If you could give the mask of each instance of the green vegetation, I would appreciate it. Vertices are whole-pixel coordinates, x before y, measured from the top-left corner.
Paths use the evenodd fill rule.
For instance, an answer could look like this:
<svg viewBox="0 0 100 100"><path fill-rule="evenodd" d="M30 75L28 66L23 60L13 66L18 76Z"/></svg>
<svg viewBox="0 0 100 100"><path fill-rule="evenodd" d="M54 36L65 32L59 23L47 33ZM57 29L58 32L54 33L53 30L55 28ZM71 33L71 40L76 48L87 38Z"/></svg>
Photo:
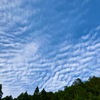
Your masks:
<svg viewBox="0 0 100 100"><path fill-rule="evenodd" d="M0 85L0 100L100 100L100 78L96 77L91 77L93 78L89 78L89 80L85 82L82 82L80 78L79 80L79 78L74 81L72 85L72 86L67 87L66 85L63 91L61 91L61 90L57 92L53 93L54 92L46 92L44 88L40 93L38 86L37 88L36 86L36 88L33 95L29 95L27 92L23 93L22 93L16 98L11 97L13 96L7 96L3 98L2 97L3 93L2 92L2 85Z"/></svg>

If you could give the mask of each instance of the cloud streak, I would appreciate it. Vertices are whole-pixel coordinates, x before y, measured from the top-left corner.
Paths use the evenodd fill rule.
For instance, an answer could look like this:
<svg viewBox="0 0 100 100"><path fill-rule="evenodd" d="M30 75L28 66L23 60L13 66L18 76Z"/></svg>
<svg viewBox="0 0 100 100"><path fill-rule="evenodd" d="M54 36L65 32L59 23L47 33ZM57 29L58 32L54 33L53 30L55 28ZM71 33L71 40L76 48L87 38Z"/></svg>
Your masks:
<svg viewBox="0 0 100 100"><path fill-rule="evenodd" d="M71 85L74 80L79 77L84 81L88 79L88 77L95 75L96 76L100 76L99 72L100 70L100 54L99 56L100 48L100 23L97 27L90 29L83 28L82 25L86 25L86 18L84 17L87 13L89 8L85 9L83 8L91 1L87 0L81 3L81 7L79 1L77 0L73 3L68 0L60 1L55 0L45 1L40 0L36 1L35 0L31 1L24 0L16 1L11 0L10 4L7 0L1 0L0 5L0 16L0 54L0 81L3 85L4 96L12 94L15 97L22 92L27 91L32 94L37 85L40 89L44 88L48 91L56 91L63 88L66 85ZM81 31L76 28L82 28L82 31ZM16 89L21 91L16 92Z"/></svg>

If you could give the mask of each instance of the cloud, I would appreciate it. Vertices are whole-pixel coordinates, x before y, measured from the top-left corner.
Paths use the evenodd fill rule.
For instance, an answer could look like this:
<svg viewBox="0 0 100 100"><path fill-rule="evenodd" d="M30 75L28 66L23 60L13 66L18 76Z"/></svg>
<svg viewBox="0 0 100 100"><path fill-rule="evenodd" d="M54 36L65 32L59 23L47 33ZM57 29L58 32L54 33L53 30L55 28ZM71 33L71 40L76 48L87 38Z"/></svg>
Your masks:
<svg viewBox="0 0 100 100"><path fill-rule="evenodd" d="M79 28L80 22L86 20L83 16L87 13L87 9L83 9L88 2L86 1L82 2L82 6L80 6L80 2L77 0L73 3L68 0L61 1L53 0L47 1L37 0L39 1L15 0L16 1L11 0L10 2L7 0L1 0L0 5L0 20L0 58L0 76L1 80L0 81L3 85L4 96L12 94L15 97L22 92L27 91L32 94L36 86L39 86L40 89L44 88L48 91L56 91L63 88L66 85L71 85L74 80L79 77L83 80L87 80L91 76L95 75L100 76L99 71L100 56L98 55L100 51L100 39L99 35L100 29L98 25L95 29L91 29L85 34L79 34L82 32L77 30L77 26ZM20 92L16 92L16 89L20 90Z"/></svg>
<svg viewBox="0 0 100 100"><path fill-rule="evenodd" d="M99 72L99 69L97 60L100 58L98 54L99 49L100 45L99 47L100 42L99 44L99 39L95 38L95 34L93 33L92 33L93 31L84 36L82 36L82 37L77 44L73 44L73 41L72 44L67 44L67 43L63 45L63 44L62 42L62 47L60 44L59 49L60 52L55 51L56 56L51 56L53 57L49 59L52 61L55 61L51 63L53 63L55 67L53 67L52 72L53 73L50 80L52 79L52 83L50 82L51 83L50 86L47 84L45 85L47 86L45 86L47 90L51 90L54 89L56 90L55 86L52 85L55 84L55 81L59 81L62 82L62 86L66 85L70 85L72 84L72 80L76 79L78 77L83 78L81 79L85 80L89 77L95 75L97 75L97 74L95 74L95 71ZM67 79L69 76L70 78L69 83ZM67 82L66 81L64 85L63 83L65 80L66 78ZM96 35L99 34L98 30ZM58 88L61 89L58 86L57 91L58 89ZM53 83L53 79L55 80ZM51 89L49 88L47 87L51 87ZM49 79L48 82L49 84ZM63 51L62 49L63 47ZM99 75L98 73L98 75L98 77ZM49 54L48 55L49 57ZM60 76L62 77L59 77Z"/></svg>

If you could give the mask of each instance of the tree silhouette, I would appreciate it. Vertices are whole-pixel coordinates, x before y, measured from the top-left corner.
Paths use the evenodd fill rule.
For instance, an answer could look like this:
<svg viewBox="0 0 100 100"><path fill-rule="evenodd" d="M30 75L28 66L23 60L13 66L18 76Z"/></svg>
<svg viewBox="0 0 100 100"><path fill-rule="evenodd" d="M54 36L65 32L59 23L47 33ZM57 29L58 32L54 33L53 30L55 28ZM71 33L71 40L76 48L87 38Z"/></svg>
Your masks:
<svg viewBox="0 0 100 100"><path fill-rule="evenodd" d="M77 78L73 83L72 85L78 85L82 84L82 82L80 78Z"/></svg>
<svg viewBox="0 0 100 100"><path fill-rule="evenodd" d="M7 96L2 99L3 100L13 100L12 96Z"/></svg>
<svg viewBox="0 0 100 100"><path fill-rule="evenodd" d="M3 94L2 89L2 85L0 83L0 100L1 100Z"/></svg>
<svg viewBox="0 0 100 100"><path fill-rule="evenodd" d="M44 88L41 92L41 100L48 100L47 93Z"/></svg>
<svg viewBox="0 0 100 100"><path fill-rule="evenodd" d="M39 90L38 85L35 90L34 95L39 95Z"/></svg>
<svg viewBox="0 0 100 100"><path fill-rule="evenodd" d="M37 86L34 92L33 99L31 100L40 100L40 96L39 93L40 95L39 90L38 86Z"/></svg>

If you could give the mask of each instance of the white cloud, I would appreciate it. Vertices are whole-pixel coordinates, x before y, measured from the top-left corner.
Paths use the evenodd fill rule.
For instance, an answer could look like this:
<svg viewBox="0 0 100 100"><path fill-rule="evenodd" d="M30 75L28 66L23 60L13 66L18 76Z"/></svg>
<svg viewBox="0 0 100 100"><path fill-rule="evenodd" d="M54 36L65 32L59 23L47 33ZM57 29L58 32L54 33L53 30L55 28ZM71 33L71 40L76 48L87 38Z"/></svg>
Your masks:
<svg viewBox="0 0 100 100"><path fill-rule="evenodd" d="M75 43L71 40L73 37L69 37L69 35L66 33L64 37L68 36L69 40L68 38L63 39L63 42L57 43L57 37L58 35L60 39L62 35L60 36L59 36L60 32L63 33L64 32L62 27L60 26L69 26L71 30L72 29L76 26L76 22L80 19L80 15L84 14L82 13L77 15L77 12L79 12L78 8L71 12L71 14L69 10L70 15L68 15L68 19L72 19L64 22L64 23L68 23L66 25L62 24L64 25L59 26L59 23L63 21L64 18L61 18L58 23L54 22L53 15L52 17L53 21L45 23L44 22L48 21L48 14L46 18L46 12L42 7L38 8L34 8L30 1L25 1L30 4L24 6L24 0L14 0L16 1L1 0L0 3L0 9L4 12L2 16L0 16L1 20L0 21L1 28L0 26L0 74L1 83L5 86L3 86L4 95L8 95L13 94L11 95L16 96L20 93L15 91L17 89L21 91L19 92L23 92L27 90L31 93L32 93L36 86L39 86L41 89L44 88L48 91L56 91L63 88L66 85L71 85L74 79L78 77L83 78L81 79L85 80L90 76L96 75L100 76L99 72L100 70L100 64L99 66L100 60L100 54L99 56L100 48L100 37L97 37L100 32L100 26L92 30L86 35L83 36ZM61 15L63 15L62 11L57 18L60 19ZM36 14L37 14L40 13L38 18L36 20ZM76 7L75 2L74 3L74 4L71 3L71 5ZM76 14L76 17L73 17L74 14ZM53 22L55 24L49 24ZM55 12L53 7L53 9L51 9ZM88 1L86 0L85 4ZM57 27L53 27L56 26L57 24Z"/></svg>

